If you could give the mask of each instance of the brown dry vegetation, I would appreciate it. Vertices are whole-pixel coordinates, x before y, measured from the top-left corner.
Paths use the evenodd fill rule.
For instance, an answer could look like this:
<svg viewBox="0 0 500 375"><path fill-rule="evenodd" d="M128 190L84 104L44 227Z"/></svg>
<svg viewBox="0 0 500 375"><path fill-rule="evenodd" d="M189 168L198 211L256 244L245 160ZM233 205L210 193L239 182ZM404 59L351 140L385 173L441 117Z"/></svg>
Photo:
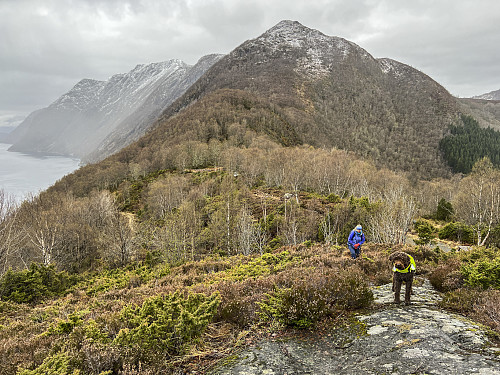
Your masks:
<svg viewBox="0 0 500 375"><path fill-rule="evenodd" d="M384 245L369 243L364 246L361 258L352 261L346 247L307 244L288 246L264 255L221 257L217 256L172 267L160 264L151 268L132 268L82 275L81 281L66 296L31 305L1 302L0 341L0 374L14 374L20 368L36 368L49 358L65 358L69 360L65 371L78 369L87 374L99 374L107 370L117 374L178 373L184 371L203 372L241 346L246 345L262 336L290 327L313 327L319 323L337 324L336 319L358 309L370 307L371 293L368 286L390 283L392 275L387 256L394 251L403 250L411 254L417 262L419 274L430 275L433 283L437 284L441 269L452 270L459 257L428 248L403 245ZM202 293L207 296L219 293L220 303L212 320L199 339L191 342L187 350L176 354L134 350L119 345L113 341L124 327L119 312L127 306L140 306L151 297L168 295L177 291L186 296L191 293ZM446 297L444 305L469 315L500 333L498 323L498 290L456 289L456 284L440 282L451 291Z"/></svg>
<svg viewBox="0 0 500 375"><path fill-rule="evenodd" d="M371 301L361 263L370 261L362 259L357 263L351 260L344 249L343 254L324 246L282 248L279 252L261 257L246 257L238 256L221 259L207 259L182 265L171 269L168 275L137 285L128 285L124 288L114 288L96 293L91 291L92 284L82 284L66 296L29 307L23 304L1 303L2 313L0 336L0 374L14 374L18 368L33 368L41 365L44 359L56 353L66 353L72 360L72 366L90 374L111 370L120 373L137 373L165 371L169 373L179 366L188 368L196 364L198 370L229 353L265 328L258 314L260 310L258 303L264 300L266 295L278 289L295 286L303 292L290 301L295 307L321 300L321 292L332 285L336 285L327 298L327 305L316 311L318 321L333 316L335 312L367 307ZM110 342L119 332L123 325L118 316L124 306L140 305L151 296L164 295L179 290L182 294L198 292L210 295L217 291L221 296L221 301L213 322L208 327L200 341L193 344L189 351L173 357L151 353L140 355ZM319 295L309 293L312 289L317 289Z"/></svg>
<svg viewBox="0 0 500 375"><path fill-rule="evenodd" d="M429 279L436 289L445 293L441 306L471 317L493 329L496 333L494 337L500 340L500 306L499 273L500 255L498 249L475 248L475 249L446 256L430 274Z"/></svg>

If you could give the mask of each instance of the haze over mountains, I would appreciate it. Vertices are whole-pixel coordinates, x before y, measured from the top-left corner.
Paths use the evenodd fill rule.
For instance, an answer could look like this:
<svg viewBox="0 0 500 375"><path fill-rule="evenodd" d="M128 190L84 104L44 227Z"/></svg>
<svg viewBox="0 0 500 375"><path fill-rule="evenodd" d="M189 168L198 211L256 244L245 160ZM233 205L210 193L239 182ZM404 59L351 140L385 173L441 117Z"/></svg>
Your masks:
<svg viewBox="0 0 500 375"><path fill-rule="evenodd" d="M475 99L495 100L500 100L500 90L495 90L497 91L492 91L488 93L481 95L472 97Z"/></svg>
<svg viewBox="0 0 500 375"><path fill-rule="evenodd" d="M169 105L199 78L213 63L219 59L221 55L209 55L200 59L196 65L190 66L179 60L173 60L145 65L138 65L131 71L125 74L116 74L107 81L84 79L77 83L72 89L46 108L31 113L10 135L10 141L14 144L9 150L75 156L85 161L101 159L139 138L159 113Z"/></svg>
<svg viewBox="0 0 500 375"><path fill-rule="evenodd" d="M100 160L130 144L144 134L139 146L134 145L123 151L129 161L155 158L163 150L181 142L192 140L203 142L231 140L245 147L258 135L285 146L307 144L317 147L346 149L392 169L414 172L427 177L447 175L449 171L438 150L439 140L446 134L449 124L456 121L460 112L479 113L484 125L500 123L496 110L486 109L480 101L461 102L428 76L412 67L388 58L376 59L358 45L341 38L329 36L293 21L282 21L259 37L245 42L226 56L213 55L203 58L192 68L177 60L154 64L138 66L129 73L114 76L108 81L83 80L49 107L32 113L12 134L13 150L71 155L80 157L85 162Z"/></svg>

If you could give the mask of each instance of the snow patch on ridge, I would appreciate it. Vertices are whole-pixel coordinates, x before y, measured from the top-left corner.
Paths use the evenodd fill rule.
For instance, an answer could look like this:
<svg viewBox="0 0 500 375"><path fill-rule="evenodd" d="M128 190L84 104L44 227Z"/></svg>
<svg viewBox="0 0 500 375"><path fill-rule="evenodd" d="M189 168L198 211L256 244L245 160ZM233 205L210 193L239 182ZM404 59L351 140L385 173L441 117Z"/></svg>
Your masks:
<svg viewBox="0 0 500 375"><path fill-rule="evenodd" d="M286 55L285 52L291 52L294 50L302 50L301 54L297 59L297 65L296 72L304 74L317 76L329 73L336 64L346 59L350 54L355 53L363 58L373 58L369 54L357 45L342 38L326 35L317 30L308 28L295 21L290 21L286 20L279 23L256 39L249 41L247 45L249 47L261 48L264 53L268 54L270 53L279 56Z"/></svg>
<svg viewBox="0 0 500 375"><path fill-rule="evenodd" d="M381 58L383 59L378 59L381 70L386 74L390 73L397 77L404 75L404 72L400 70L401 66L402 65L394 60L386 58Z"/></svg>
<svg viewBox="0 0 500 375"><path fill-rule="evenodd" d="M129 112L148 94L151 87L155 87L161 81L177 75L183 75L190 66L178 59L163 62L147 64L139 64L134 69L127 73L122 73L113 75L106 81L101 81L89 79L84 79L79 82L68 92L63 95L50 106L51 108L61 110L67 109L86 110L92 105L100 111L106 113L106 117L116 111L123 112ZM115 108L117 102L124 102L119 108ZM106 108L114 108L111 110Z"/></svg>

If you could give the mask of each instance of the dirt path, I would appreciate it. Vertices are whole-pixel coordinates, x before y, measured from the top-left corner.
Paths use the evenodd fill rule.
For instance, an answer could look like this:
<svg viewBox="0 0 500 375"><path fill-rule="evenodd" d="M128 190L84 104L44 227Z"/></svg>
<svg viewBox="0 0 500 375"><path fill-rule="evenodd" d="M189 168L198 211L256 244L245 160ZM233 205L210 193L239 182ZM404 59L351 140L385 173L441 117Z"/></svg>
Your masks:
<svg viewBox="0 0 500 375"><path fill-rule="evenodd" d="M427 280L417 280L411 306L391 304L393 297L390 284L374 288L375 304L371 313L356 316L363 329L363 334L337 330L310 340L295 338L284 340L266 340L242 352L229 364L213 373L241 375L266 374L286 375L299 374L465 374L500 375L500 348L492 346L483 328L461 316L440 311L435 304L440 298Z"/></svg>

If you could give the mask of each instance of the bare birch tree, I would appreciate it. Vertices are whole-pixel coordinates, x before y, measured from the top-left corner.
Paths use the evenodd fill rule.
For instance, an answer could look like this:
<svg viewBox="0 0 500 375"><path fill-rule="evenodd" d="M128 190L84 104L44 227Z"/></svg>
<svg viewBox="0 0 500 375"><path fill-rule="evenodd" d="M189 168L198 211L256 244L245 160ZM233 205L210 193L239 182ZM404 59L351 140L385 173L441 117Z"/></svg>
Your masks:
<svg viewBox="0 0 500 375"><path fill-rule="evenodd" d="M247 207L243 207L243 208L240 214L238 225L238 232L237 232L239 247L240 252L244 255L249 255L254 252L254 250L256 247L256 230L254 222L251 214Z"/></svg>
<svg viewBox="0 0 500 375"><path fill-rule="evenodd" d="M494 168L489 159L485 158L477 162L473 168L472 173L461 181L458 193L454 200L458 217L468 224L474 227L478 246L484 246L491 233L492 229L500 221L500 172Z"/></svg>
<svg viewBox="0 0 500 375"><path fill-rule="evenodd" d="M147 201L150 211L158 218L162 218L169 212L178 207L186 197L189 185L187 177L181 176L169 176L166 178L160 179L152 183L148 190L147 197Z"/></svg>
<svg viewBox="0 0 500 375"><path fill-rule="evenodd" d="M29 241L35 253L34 255L35 259L31 259L26 263L28 264L35 260L47 266L52 263L60 238L62 220L60 216L61 211L48 203L38 196L32 196L27 199L27 203L23 206L22 217L23 228ZM57 203L61 204L61 200L57 200Z"/></svg>
<svg viewBox="0 0 500 375"><path fill-rule="evenodd" d="M404 244L406 240L406 235L410 227L417 212L417 208L413 198L405 194L402 187L396 187L386 192L384 200L380 202L378 207L375 211L369 218L369 230L371 241L379 243L400 244Z"/></svg>
<svg viewBox="0 0 500 375"><path fill-rule="evenodd" d="M24 232L21 229L17 224L17 205L13 197L9 196L3 189L0 189L0 272L4 273L7 269L9 256L16 250L17 245L21 241Z"/></svg>

